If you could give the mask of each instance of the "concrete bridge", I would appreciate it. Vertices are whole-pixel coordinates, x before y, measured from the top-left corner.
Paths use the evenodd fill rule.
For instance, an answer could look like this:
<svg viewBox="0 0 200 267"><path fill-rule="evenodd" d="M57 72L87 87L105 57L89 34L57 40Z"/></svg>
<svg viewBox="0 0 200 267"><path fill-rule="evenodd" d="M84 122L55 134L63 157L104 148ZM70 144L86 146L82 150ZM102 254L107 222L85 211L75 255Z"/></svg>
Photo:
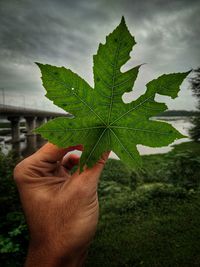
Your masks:
<svg viewBox="0 0 200 267"><path fill-rule="evenodd" d="M50 119L57 117L68 117L72 116L68 113L61 113L49 111L33 109L35 108L30 108L20 107L9 105L2 105L1 103L0 108L0 118L2 118L6 119L11 122L11 135L12 139L11 141L12 145L15 150L19 150L20 148L20 121L22 121L22 119L26 119L25 120L27 147L28 148L33 151L36 150L37 144L37 143L42 141L40 136L32 132L33 129L40 126L40 125L44 123Z"/></svg>

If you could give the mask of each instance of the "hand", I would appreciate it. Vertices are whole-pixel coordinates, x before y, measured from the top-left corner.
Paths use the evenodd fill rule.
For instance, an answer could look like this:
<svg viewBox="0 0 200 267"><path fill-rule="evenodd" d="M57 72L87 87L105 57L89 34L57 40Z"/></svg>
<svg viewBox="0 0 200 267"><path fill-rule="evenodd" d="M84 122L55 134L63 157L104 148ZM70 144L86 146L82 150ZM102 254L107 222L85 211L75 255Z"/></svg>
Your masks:
<svg viewBox="0 0 200 267"><path fill-rule="evenodd" d="M80 266L82 265L86 256L87 249L95 233L98 220L98 214L99 210L97 192L98 181L109 153L105 153L92 169L86 168L80 175L78 169L74 174L70 175L70 170L79 163L79 157L74 154L68 155L64 157L66 153L75 149L82 150L81 146L72 147L64 149L60 149L51 143L47 143L33 155L25 159L16 166L14 172L14 177L18 187L22 204L30 232L30 241L29 250L25 266L28 267L37 267Z"/></svg>

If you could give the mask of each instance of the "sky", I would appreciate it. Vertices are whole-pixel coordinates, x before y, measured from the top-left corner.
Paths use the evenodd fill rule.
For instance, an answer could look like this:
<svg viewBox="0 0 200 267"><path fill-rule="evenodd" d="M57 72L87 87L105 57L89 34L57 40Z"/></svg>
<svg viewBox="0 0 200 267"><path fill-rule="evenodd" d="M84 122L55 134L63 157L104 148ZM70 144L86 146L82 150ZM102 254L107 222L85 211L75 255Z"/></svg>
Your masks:
<svg viewBox="0 0 200 267"><path fill-rule="evenodd" d="M200 0L177 0L171 1L153 0L149 1L129 0L72 0L0 0L0 103L4 102L8 104L23 106L28 106L40 109L57 109L51 102L45 98L45 92L41 82L39 69L34 62L46 63L69 68L84 78L93 86L93 78L92 69L93 63L92 56L96 53L99 43L105 43L105 38L120 22L123 14L131 34L135 37L137 44L133 49L129 62L123 67L122 71L139 64L146 63L142 66L133 92L123 95L123 101L129 102L135 99L145 91L145 83L165 73L182 72L200 67ZM158 101L166 101L169 109L180 109L195 110L196 101L190 91L188 78L182 85L178 98L173 100L168 97L157 97Z"/></svg>

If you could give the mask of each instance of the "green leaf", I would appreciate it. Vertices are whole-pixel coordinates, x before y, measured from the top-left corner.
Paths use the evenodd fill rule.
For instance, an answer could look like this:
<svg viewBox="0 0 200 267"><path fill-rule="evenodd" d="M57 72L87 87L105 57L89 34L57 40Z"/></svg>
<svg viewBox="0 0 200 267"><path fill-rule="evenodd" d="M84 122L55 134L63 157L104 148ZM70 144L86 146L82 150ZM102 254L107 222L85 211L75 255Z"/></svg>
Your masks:
<svg viewBox="0 0 200 267"><path fill-rule="evenodd" d="M138 144L154 147L166 146L175 140L185 137L181 134L169 124L150 120L150 118L167 109L167 105L155 101L156 94L169 96L176 99L181 84L190 72L180 73L165 74L147 84L147 91L136 100L126 104L122 101L122 95L126 92L130 92L134 85L140 66L137 66L125 72L120 71L121 67L130 59L130 53L136 42L126 26L123 16L121 22L111 34L107 36L105 44L100 44L97 53L93 58L94 62L93 73L94 71L94 89L78 75L70 70L63 67L58 67L47 65L37 63L42 73L43 85L47 92L46 96L58 106L74 115L74 118L56 118L36 129L36 132L41 134L46 139L60 147L66 147L81 144L85 147L82 154L80 163L81 169L85 165L92 167L105 151L112 150L126 163L131 167L140 165L141 161L136 146Z"/></svg>

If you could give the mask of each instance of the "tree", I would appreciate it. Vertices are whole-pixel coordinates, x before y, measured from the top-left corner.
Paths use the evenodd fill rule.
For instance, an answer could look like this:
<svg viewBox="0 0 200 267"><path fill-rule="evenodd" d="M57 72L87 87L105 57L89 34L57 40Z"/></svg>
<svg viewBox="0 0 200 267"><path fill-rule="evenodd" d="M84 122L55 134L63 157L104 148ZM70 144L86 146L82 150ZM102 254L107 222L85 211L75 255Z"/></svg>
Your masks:
<svg viewBox="0 0 200 267"><path fill-rule="evenodd" d="M198 112L196 116L192 119L192 123L193 125L189 132L192 139L197 142L200 140L200 67L195 70L194 71L194 77L190 79L191 88L193 92L193 95L197 97L198 101L197 108Z"/></svg>

